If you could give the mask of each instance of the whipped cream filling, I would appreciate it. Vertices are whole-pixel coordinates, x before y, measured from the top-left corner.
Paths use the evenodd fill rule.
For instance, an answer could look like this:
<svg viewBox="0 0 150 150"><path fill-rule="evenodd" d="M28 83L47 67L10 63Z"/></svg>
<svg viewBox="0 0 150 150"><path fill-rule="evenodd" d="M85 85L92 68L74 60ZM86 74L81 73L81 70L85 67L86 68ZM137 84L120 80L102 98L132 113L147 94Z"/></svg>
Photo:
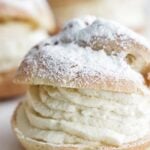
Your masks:
<svg viewBox="0 0 150 150"><path fill-rule="evenodd" d="M31 86L29 90L29 98L19 109L17 115L17 125L20 130L28 137L50 143L61 144L85 144L97 146L105 144L106 145L112 145L117 146L140 139L148 134L150 129L150 96L145 88L145 95L140 95L136 93L129 94L113 92L104 91L100 90L78 89L64 88L48 86Z"/></svg>
<svg viewBox="0 0 150 150"><path fill-rule="evenodd" d="M2 72L6 71L10 69L13 69L17 67L21 60L31 47L45 38L49 36L48 35L45 30L39 28L37 29L33 29L28 25L24 23L17 23L14 22L10 23L6 23L0 24L0 35L1 33L0 40L0 72Z"/></svg>

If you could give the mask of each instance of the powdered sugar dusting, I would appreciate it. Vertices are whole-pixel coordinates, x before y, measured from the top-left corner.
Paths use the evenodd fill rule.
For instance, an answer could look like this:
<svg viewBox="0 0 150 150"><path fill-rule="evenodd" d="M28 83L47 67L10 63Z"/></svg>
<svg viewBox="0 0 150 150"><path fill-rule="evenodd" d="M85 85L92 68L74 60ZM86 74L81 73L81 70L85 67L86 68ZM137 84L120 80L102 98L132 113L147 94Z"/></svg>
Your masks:
<svg viewBox="0 0 150 150"><path fill-rule="evenodd" d="M103 49L109 54L123 51L127 54L124 56L130 55L134 55L132 56L136 58L132 65L136 70L140 71L142 70L144 65L150 63L149 54L150 56L150 47L148 43L145 39L123 26L122 26L118 23L112 21L108 21L103 19L97 19L94 17L87 16L89 17L74 19L68 22L64 27L63 31L58 35L60 39L63 43L68 43L73 42L78 44L79 46L84 47L89 47L93 49L94 50L99 50Z"/></svg>
<svg viewBox="0 0 150 150"><path fill-rule="evenodd" d="M92 16L86 16L88 17L80 18L76 18L72 20L67 22L64 27L62 32L61 32L59 36L60 36L61 41L65 43L74 41L75 39L76 33L80 32L80 31L93 23L96 19L96 17Z"/></svg>
<svg viewBox="0 0 150 150"><path fill-rule="evenodd" d="M119 39L119 42L115 44L123 49L127 49L127 47L129 47L131 43L129 43L130 41L128 40L134 41L131 39L137 40L142 45L147 45L149 44L145 42L145 40L140 37L140 40L138 36L138 35L131 31L129 29L122 26L118 23L111 21L107 21L102 19L98 19L94 21L92 25L77 33L76 36L76 41L80 42L81 41L85 41L83 42L89 43L90 47L94 48L94 46L97 42L98 45L100 43L103 38L104 42L114 41L114 43L118 41ZM95 37L93 40L95 43L94 45L91 39ZM102 47L97 47L97 49L101 49L103 47L101 46ZM98 37L99 40L95 39ZM104 44L106 43L101 42ZM128 41L128 45L127 43Z"/></svg>
<svg viewBox="0 0 150 150"><path fill-rule="evenodd" d="M131 31L120 25L116 23L109 21L97 19L94 17L86 19L75 19L66 24L62 32L55 36L39 44L38 47L33 48L25 58L20 67L18 71L18 78L22 76L26 75L25 82L30 82L30 80L32 84L40 84L60 86L74 87L85 88L89 87L96 88L93 86L115 87L115 85L120 84L120 89L116 89L121 91L124 86L129 83L135 84L138 86L144 83L142 75L134 70L138 70L137 62L143 61L145 63L148 59L139 59L143 56L141 51L145 51L149 54L149 50L143 39L139 37ZM133 63L133 68L128 64L125 59L128 53L133 54L136 58L136 62ZM132 50L129 48L134 48ZM139 55L140 57L136 57Z"/></svg>

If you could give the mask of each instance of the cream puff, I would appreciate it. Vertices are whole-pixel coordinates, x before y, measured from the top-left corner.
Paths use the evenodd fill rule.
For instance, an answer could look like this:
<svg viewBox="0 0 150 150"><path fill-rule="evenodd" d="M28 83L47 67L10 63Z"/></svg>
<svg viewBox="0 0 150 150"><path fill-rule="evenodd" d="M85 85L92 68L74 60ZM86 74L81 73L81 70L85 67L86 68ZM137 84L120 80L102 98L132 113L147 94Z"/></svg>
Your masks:
<svg viewBox="0 0 150 150"><path fill-rule="evenodd" d="M13 84L12 80L14 76L16 69L18 66L21 60L30 48L37 43L44 39L48 37L48 33L53 33L55 30L55 24L53 16L48 4L45 0L14 0L13 2L10 0L1 0L0 3L0 35L1 33L0 40L0 98L6 98L22 94L25 90L25 88L21 86Z"/></svg>
<svg viewBox="0 0 150 150"><path fill-rule="evenodd" d="M147 150L150 145L150 140L149 136L150 132L150 90L147 85L144 76L142 72L150 62L150 47L146 40L141 37L127 28L115 22L93 17L86 17L81 19L74 19L68 22L60 33L37 45L28 53L22 62L17 72L16 79L17 83L29 85L28 96L25 101L18 106L13 116L12 121L13 128L18 138L24 147L28 150L99 150Z"/></svg>

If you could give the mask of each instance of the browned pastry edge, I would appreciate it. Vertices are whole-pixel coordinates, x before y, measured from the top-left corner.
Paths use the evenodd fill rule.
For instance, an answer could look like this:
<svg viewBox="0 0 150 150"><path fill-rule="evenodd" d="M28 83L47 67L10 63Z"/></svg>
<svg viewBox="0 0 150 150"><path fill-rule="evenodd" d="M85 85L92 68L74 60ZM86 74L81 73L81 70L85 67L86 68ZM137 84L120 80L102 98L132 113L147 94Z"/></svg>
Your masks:
<svg viewBox="0 0 150 150"><path fill-rule="evenodd" d="M148 65L144 68L142 72L144 76L146 82L149 87L150 85L150 64Z"/></svg>
<svg viewBox="0 0 150 150"><path fill-rule="evenodd" d="M145 30L145 26L141 26L141 27L134 28L130 27L128 27L137 33L142 34L143 34ZM54 35L60 32L62 28L61 24L59 23L57 23L57 26L55 32L53 33Z"/></svg>
<svg viewBox="0 0 150 150"><path fill-rule="evenodd" d="M26 86L24 85L18 85L14 83L13 82L14 77L15 75L16 69L12 69L14 70L8 71L10 72L0 73L0 100L1 100L17 96L24 94L26 90Z"/></svg>
<svg viewBox="0 0 150 150"><path fill-rule="evenodd" d="M145 26L143 24L143 26L135 28L130 27L128 28L132 28L135 32L143 34L145 31Z"/></svg>
<svg viewBox="0 0 150 150"><path fill-rule="evenodd" d="M29 84L34 85L38 84L40 85L44 84L45 85L49 85L61 87L74 88L85 88L96 89L100 89L109 91L113 91L129 93L135 92L140 93L142 93L141 87L137 87L137 86L132 80L128 81L124 79L117 79L103 74L99 74L99 76L91 76L87 75L83 76L82 74L78 75L75 79L71 79L73 80L67 82L63 82L63 79L57 80L58 76L56 74L56 79L54 80L49 80L48 77L44 79L39 77L37 72L37 76L36 78L34 74L33 76L29 73L32 72L35 67L31 68L28 66L27 66L29 70L26 73L22 68L19 73L15 78L15 82L19 84ZM88 85L87 83L88 80Z"/></svg>
<svg viewBox="0 0 150 150"><path fill-rule="evenodd" d="M95 148L92 149L91 147L85 146L84 147L80 145L74 145L68 144L70 145L64 144L61 145L49 143L45 143L42 141L32 139L25 136L23 134L17 127L16 118L18 108L20 107L22 103L20 103L17 107L13 115L12 120L12 127L19 140L26 150L59 150L95 150ZM123 146L118 147L102 146L96 149L99 150L149 150L150 148L150 136L146 136L146 137L135 142L130 143L122 145Z"/></svg>

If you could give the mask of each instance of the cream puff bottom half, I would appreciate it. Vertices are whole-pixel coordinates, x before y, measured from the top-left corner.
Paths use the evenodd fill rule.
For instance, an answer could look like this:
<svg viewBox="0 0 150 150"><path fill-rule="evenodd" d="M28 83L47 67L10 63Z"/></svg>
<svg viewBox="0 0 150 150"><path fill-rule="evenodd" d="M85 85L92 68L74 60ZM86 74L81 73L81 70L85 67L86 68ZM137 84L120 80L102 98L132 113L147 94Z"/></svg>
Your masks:
<svg viewBox="0 0 150 150"><path fill-rule="evenodd" d="M25 137L27 137L31 139L48 143L60 145L64 144L81 145L92 147L99 147L105 145L110 145L114 146L119 147L124 144L136 141L144 137L149 133L150 127L150 100L149 95L145 90L145 95L120 93L97 90L79 89L64 88L48 86L31 86L29 90L29 97L18 109L16 115L16 125L17 129L23 133Z"/></svg>

